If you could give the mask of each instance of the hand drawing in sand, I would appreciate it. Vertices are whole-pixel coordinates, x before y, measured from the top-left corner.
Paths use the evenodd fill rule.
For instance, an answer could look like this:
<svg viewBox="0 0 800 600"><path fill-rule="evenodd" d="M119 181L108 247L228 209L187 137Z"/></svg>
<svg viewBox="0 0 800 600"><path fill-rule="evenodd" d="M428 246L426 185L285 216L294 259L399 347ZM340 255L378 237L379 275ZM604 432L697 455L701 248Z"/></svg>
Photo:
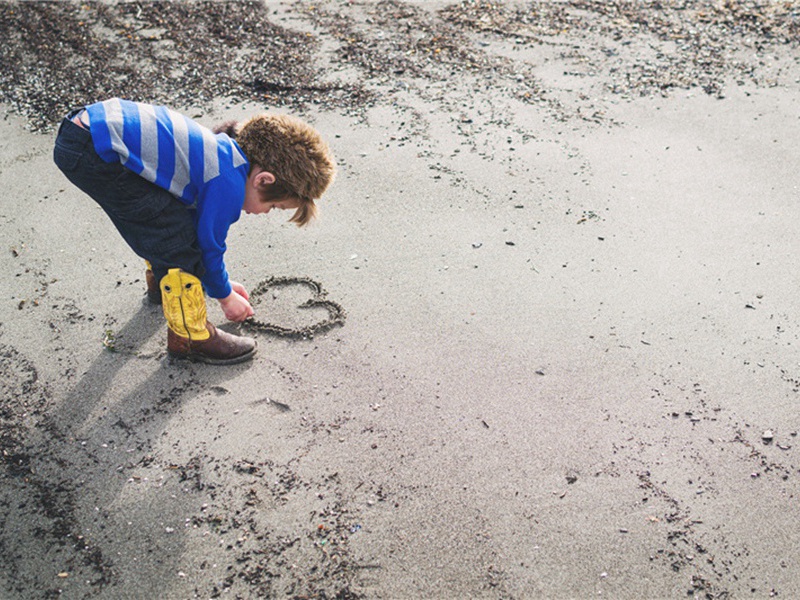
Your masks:
<svg viewBox="0 0 800 600"><path fill-rule="evenodd" d="M327 293L319 283L307 277L283 276L268 278L259 283L250 293L250 301L256 309L256 314L268 314L269 323L252 317L243 322L244 326L253 330L277 336L298 339L309 338L343 324L346 318L346 312L340 304L326 298Z"/></svg>

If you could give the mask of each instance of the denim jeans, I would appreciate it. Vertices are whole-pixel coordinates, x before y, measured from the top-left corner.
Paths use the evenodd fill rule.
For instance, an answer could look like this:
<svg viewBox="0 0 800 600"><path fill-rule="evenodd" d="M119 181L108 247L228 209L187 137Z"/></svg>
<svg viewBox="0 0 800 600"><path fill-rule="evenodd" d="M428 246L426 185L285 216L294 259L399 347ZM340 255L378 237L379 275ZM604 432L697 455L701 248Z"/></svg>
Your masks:
<svg viewBox="0 0 800 600"><path fill-rule="evenodd" d="M98 203L106 213L124 239L134 252L151 263L157 281L161 280L170 268L179 268L200 278L205 272L197 239L194 221L189 208L166 190L144 179L117 162L105 163L95 151L90 132L74 123L71 118L80 111L73 111L60 125L54 149L54 162L69 180Z"/></svg>

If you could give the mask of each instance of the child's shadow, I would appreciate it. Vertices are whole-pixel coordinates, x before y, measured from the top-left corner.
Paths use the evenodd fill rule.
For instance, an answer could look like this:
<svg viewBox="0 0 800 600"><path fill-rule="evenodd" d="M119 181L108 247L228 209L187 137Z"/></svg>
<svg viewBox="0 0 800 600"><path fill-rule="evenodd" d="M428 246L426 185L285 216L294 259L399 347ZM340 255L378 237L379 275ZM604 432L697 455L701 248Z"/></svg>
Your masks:
<svg viewBox="0 0 800 600"><path fill-rule="evenodd" d="M162 317L152 315L156 308L145 304L121 329L113 333L113 339L98 355L53 414L54 421L64 428L79 430L88 425L87 420L100 409L106 411L112 407L117 412L128 413L136 407L145 408L159 402L159 397L165 389L180 387L185 390L180 399L184 402L206 388L238 375L252 366L252 361L230 366L195 365L187 361L169 358L166 352L166 326ZM235 328L223 325L220 329L234 332Z"/></svg>
<svg viewBox="0 0 800 600"><path fill-rule="evenodd" d="M252 362L222 367L208 365L196 366L180 361L174 362L166 357L166 334L164 320L153 314L154 308L144 305L115 335L114 351L104 348L54 410L47 413L44 424L29 439L28 449L36 459L28 485L18 490L22 500L40 506L37 512L48 515L48 523L28 543L38 547L28 555L46 557L53 552L70 552L65 545L54 550L53 543L67 535L81 540L81 529L103 517L117 520L126 503L123 488L129 480L129 471L157 456L161 437L178 409L198 396L250 368ZM146 549L120 529L107 528L104 540L91 549L97 559L84 571L82 581L93 579L113 584L121 575L113 565L118 546L144 554ZM139 525L143 531L156 531L159 516L175 511L175 499L162 488L148 488L147 511ZM157 571L151 574L156 581L162 569L180 559L185 540L177 531L170 539L171 551L159 557ZM43 496L52 506L43 505ZM44 580L31 583L48 585Z"/></svg>

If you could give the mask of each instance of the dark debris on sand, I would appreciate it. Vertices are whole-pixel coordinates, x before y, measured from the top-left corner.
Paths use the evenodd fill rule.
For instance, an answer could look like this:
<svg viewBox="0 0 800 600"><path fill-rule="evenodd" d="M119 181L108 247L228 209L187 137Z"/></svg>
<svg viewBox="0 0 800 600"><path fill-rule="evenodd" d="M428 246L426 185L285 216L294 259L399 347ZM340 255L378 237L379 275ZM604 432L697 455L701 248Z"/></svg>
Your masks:
<svg viewBox="0 0 800 600"><path fill-rule="evenodd" d="M311 60L319 44L313 36L285 29L271 22L264 3L252 0L236 2L179 2L165 1L109 4L98 2L21 2L0 4L0 30L6 33L0 51L0 99L29 119L32 130L50 130L70 108L115 96L176 106L207 106L213 99L256 100L268 105L297 106L324 101L328 107L360 105L367 99L359 87L325 83Z"/></svg>
<svg viewBox="0 0 800 600"><path fill-rule="evenodd" d="M412 89L424 96L428 86L446 86L460 77L477 78L482 90L500 91L523 102L544 104L556 109L558 104L537 79L535 65L528 59L517 60L489 51L491 41L508 41L520 49L536 45L558 48L563 62L581 65L581 77L598 77L607 92L631 95L668 94L671 90L697 88L718 97L731 82L773 86L782 74L770 52L780 46L796 47L800 29L800 6L795 2L690 0L522 2L463 0L438 9L392 0L359 3L339 1L299 2L289 11L314 28L303 32L276 24L264 2L169 1L108 3L92 0L85 2L9 2L0 4L0 28L5 38L0 50L0 100L27 119L32 130L50 130L69 108L114 96L184 107L206 107L215 97L300 110L311 104L355 114L377 101L390 101L394 92ZM355 68L357 75L347 83L332 80L318 62L322 39L334 41L328 69Z"/></svg>
<svg viewBox="0 0 800 600"><path fill-rule="evenodd" d="M468 29L444 19L438 14L421 7L394 0L385 0L362 7L367 16L363 21L336 8L326 9L318 7L307 11L307 15L317 26L336 38L341 43L336 55L339 61L357 67L366 79L376 84L396 85L400 78L406 81L412 79L428 83L447 85L464 76L480 76L495 89L501 85L509 86L506 91L523 102L545 102L545 92L539 86L530 65L493 55L469 38Z"/></svg>
<svg viewBox="0 0 800 600"><path fill-rule="evenodd" d="M465 30L513 39L520 44L572 43L572 50L596 73L602 72L610 78L610 92L640 95L663 94L673 89L701 88L710 95L721 96L730 77L740 84L747 80L759 85L774 83L766 69L764 52L779 45L796 46L800 38L800 6L796 2L680 0L619 1L589 0L569 0L557 3L537 1L521 5L483 0L465 0L440 11L443 19Z"/></svg>

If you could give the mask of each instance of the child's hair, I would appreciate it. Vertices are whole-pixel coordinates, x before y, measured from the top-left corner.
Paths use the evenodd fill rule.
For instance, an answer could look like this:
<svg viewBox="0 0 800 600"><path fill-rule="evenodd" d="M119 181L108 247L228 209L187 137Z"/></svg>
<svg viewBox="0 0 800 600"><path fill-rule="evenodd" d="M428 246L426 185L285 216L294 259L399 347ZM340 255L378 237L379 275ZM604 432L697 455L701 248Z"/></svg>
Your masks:
<svg viewBox="0 0 800 600"><path fill-rule="evenodd" d="M271 202L294 198L300 201L300 206L290 220L300 226L307 225L317 214L315 200L321 197L334 179L336 170L333 157L327 145L316 130L298 118L287 115L262 114L253 117L240 126L234 121L228 121L214 127L214 133L225 133L236 140L253 168L257 166L272 173L276 179L274 183L259 190L261 201Z"/></svg>

